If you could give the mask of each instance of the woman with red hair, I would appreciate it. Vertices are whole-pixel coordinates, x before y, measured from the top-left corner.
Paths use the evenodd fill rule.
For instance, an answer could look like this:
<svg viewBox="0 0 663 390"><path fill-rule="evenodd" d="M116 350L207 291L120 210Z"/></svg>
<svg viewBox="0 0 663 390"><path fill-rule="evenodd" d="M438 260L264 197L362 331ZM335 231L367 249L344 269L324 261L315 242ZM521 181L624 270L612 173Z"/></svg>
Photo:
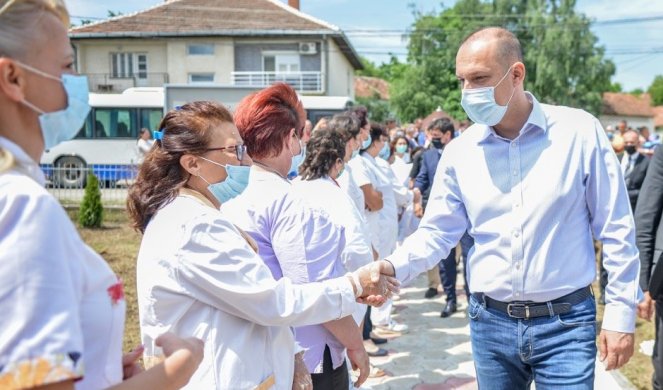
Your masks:
<svg viewBox="0 0 663 390"><path fill-rule="evenodd" d="M225 204L221 209L233 222L248 233L258 244L260 256L270 269L277 280L285 276L300 284L322 281L339 276L345 272L341 257L345 244L344 228L309 199L292 190L288 174L298 169L303 159L305 149L301 139L306 117L302 104L294 89L285 84L276 84L245 98L238 106L235 113L235 122L253 160L248 186L240 196ZM295 337L298 344L306 350L302 360L311 374L314 389L332 389L347 388L349 377L345 362L345 349L354 369L360 369L357 387L368 377L369 363L358 327L350 315L340 319L317 325L296 328Z"/></svg>

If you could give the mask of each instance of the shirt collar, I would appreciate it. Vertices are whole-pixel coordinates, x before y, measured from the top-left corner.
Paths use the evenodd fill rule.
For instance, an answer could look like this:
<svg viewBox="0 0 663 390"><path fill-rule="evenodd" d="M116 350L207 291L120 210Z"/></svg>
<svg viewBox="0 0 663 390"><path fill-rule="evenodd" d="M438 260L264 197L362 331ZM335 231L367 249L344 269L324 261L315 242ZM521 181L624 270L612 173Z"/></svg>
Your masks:
<svg viewBox="0 0 663 390"><path fill-rule="evenodd" d="M520 134L521 134L534 128L542 129L544 133L547 132L547 122L545 114L542 109L540 104L533 94L525 90L525 95L532 103L532 110L526 122L520 130ZM484 142L488 137L492 135L496 137L500 137L495 131L493 127L485 125L478 125L483 127L483 133L478 142Z"/></svg>
<svg viewBox="0 0 663 390"><path fill-rule="evenodd" d="M37 162L36 162L18 145L4 137L0 137L0 148L6 150L14 156L15 162L13 169L17 170L27 175L35 181L41 186L45 186L45 177Z"/></svg>
<svg viewBox="0 0 663 390"><path fill-rule="evenodd" d="M284 182L290 184L290 181L284 178L277 173L269 170L257 164L252 164L250 171L250 180L253 179L261 181L273 182L277 182L279 183Z"/></svg>

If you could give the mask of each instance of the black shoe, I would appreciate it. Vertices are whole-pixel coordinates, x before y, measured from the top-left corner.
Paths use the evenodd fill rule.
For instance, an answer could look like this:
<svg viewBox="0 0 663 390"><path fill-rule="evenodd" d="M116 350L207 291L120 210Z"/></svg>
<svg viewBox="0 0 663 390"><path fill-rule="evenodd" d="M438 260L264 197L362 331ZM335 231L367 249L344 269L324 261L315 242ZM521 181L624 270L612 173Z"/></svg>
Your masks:
<svg viewBox="0 0 663 390"><path fill-rule="evenodd" d="M426 292L425 294L425 298L429 299L434 297L438 295L438 292L436 288L429 288Z"/></svg>
<svg viewBox="0 0 663 390"><path fill-rule="evenodd" d="M380 357L387 356L389 352L387 350L380 348L377 351L373 352L367 352L367 355L370 357Z"/></svg>
<svg viewBox="0 0 663 390"><path fill-rule="evenodd" d="M453 302L447 302L444 309L442 311L440 316L443 318L449 317L450 316L457 311L457 307L456 303L452 301Z"/></svg>
<svg viewBox="0 0 663 390"><path fill-rule="evenodd" d="M371 336L370 338L373 342L373 343L377 345L384 344L388 342L388 339L384 338L377 337Z"/></svg>

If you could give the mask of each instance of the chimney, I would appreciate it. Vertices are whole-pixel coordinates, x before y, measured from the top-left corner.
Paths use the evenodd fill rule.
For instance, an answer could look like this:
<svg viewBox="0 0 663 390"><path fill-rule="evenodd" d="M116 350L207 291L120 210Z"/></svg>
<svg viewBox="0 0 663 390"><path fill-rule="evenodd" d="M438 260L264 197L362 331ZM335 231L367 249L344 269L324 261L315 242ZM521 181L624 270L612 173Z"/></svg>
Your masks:
<svg viewBox="0 0 663 390"><path fill-rule="evenodd" d="M298 10L300 9L300 1L298 0L288 0L288 4L289 6Z"/></svg>

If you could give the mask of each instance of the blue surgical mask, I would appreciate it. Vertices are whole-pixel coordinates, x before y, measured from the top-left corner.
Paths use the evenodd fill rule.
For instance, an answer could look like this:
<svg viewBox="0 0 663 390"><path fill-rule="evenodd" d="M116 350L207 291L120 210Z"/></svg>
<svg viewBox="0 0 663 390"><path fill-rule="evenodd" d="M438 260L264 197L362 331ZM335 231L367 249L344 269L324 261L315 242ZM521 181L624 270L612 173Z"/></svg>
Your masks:
<svg viewBox="0 0 663 390"><path fill-rule="evenodd" d="M62 83L64 87L67 97L67 107L63 110L51 112L46 112L26 100L23 101L23 104L40 114L39 119L45 149L50 149L62 142L72 139L81 129L90 111L88 80L86 76L63 74L61 78L56 77L27 65L21 63L17 61L20 66L34 73L46 78Z"/></svg>
<svg viewBox="0 0 663 390"><path fill-rule="evenodd" d="M227 176L225 180L221 182L211 184L201 176L198 176L208 184L208 189L217 200L222 204L239 195L244 191L248 184L249 180L250 167L248 166L221 164L203 157L199 157L204 160L222 167L226 170Z"/></svg>
<svg viewBox="0 0 663 390"><path fill-rule="evenodd" d="M288 174L289 177L294 177L298 175L299 166L303 163L305 156L306 147L299 138L298 140L300 147L300 153L296 155L292 154L291 165L290 170Z"/></svg>
<svg viewBox="0 0 663 390"><path fill-rule="evenodd" d="M388 143L386 141L382 149L379 151L378 156L383 159L386 160L388 160L390 156L390 148Z"/></svg>
<svg viewBox="0 0 663 390"><path fill-rule="evenodd" d="M396 145L396 152L400 154L405 154L407 151L408 147L407 145L399 144L401 145Z"/></svg>
<svg viewBox="0 0 663 390"><path fill-rule="evenodd" d="M490 126L494 126L500 123L506 113L509 104L515 92L515 86L510 97L505 106L501 106L496 102L494 93L495 89L507 76L511 72L511 67L507 72L495 86L481 88L463 89L462 92L461 104L470 119L474 122Z"/></svg>
<svg viewBox="0 0 663 390"><path fill-rule="evenodd" d="M362 145L361 149L364 150L368 148L371 145L372 139L370 135L370 133L368 137L362 144Z"/></svg>

